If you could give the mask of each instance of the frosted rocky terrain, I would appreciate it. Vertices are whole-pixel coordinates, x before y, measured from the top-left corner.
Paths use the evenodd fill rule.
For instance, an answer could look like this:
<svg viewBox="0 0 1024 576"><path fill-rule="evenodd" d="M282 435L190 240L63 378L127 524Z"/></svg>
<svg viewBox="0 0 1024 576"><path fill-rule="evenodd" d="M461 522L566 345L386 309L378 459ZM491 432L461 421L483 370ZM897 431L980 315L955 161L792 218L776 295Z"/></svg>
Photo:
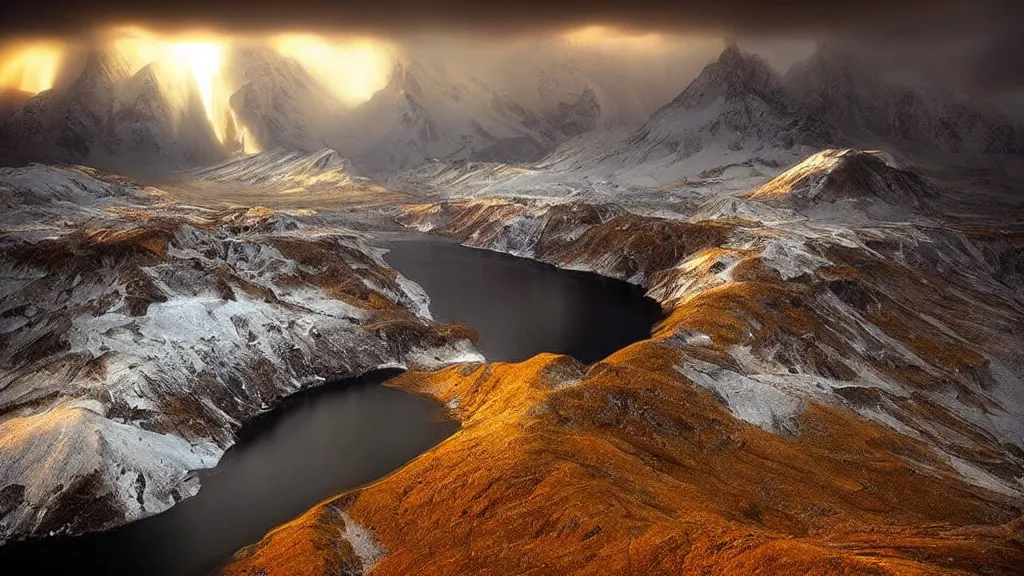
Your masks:
<svg viewBox="0 0 1024 576"><path fill-rule="evenodd" d="M188 471L214 465L243 422L299 388L385 366L431 367L481 359L472 349L470 328L432 323L422 289L398 276L341 221L372 229L391 213L407 228L453 237L466 244L617 278L642 286L667 314L650 339L590 367L542 356L520 364L468 364L410 376L408 387L448 402L469 430L388 479L310 511L298 529L333 522L324 551L357 550L343 567L401 566L425 537L416 522L475 512L498 527L515 518L534 531L538 522L584 547L596 542L632 563L634 520L649 512L652 540L679 548L712 515L740 541L757 531L768 541L819 538L829 548L835 541L926 565L952 548L917 554L934 543L967 542L958 567L993 549L1008 566L1017 558L1024 497L1024 240L1020 183L1024 130L991 109L882 81L827 47L783 75L732 45L671 101L634 129L605 121L605 95L580 80L535 111L480 82L464 81L413 61L397 65L387 86L351 115L323 123L325 94L294 62L256 51L232 106L268 151L201 163L161 191L87 168L34 166L0 171L1 226L0 538L109 527L162 510L199 488ZM124 104L123 79L33 98L4 125L24 128L50 100L99 124L81 127L91 150L125 138L108 135L107 113ZM630 510L621 523L576 536L577 518L552 528L550 494L593 497L594 510ZM284 530L238 558L264 566L295 552ZM489 544L451 546L443 561L501 559L509 545L495 535ZM756 464L783 447L800 457L764 479ZM742 511L718 485L750 468L730 488L753 503ZM934 496L945 489L958 503L949 516ZM539 429L542 439L514 445L507 438ZM706 400L727 411L723 419L693 407ZM139 93L153 92L144 74L127 82ZM523 558L556 561L540 554L557 546L535 546ZM631 473L659 489L634 493ZM900 491L905 486L928 488L919 502ZM811 464L833 457L841 461L821 474ZM545 477L531 477L550 462L565 466ZM628 474L593 472L626 461ZM544 488L499 474L499 464ZM705 535L708 548L720 553L723 537ZM664 518L696 513L681 528ZM433 461L450 457L460 474ZM424 484L432 494L404 499ZM585 466L554 450L599 463ZM442 499L433 482L449 482ZM437 550L415 551L438 562Z"/></svg>
<svg viewBox="0 0 1024 576"><path fill-rule="evenodd" d="M200 486L192 471L214 466L242 424L299 389L385 367L420 365L479 358L470 344L471 331L432 323L421 288L394 273L355 233L262 208L212 210L175 204L162 191L88 168L35 165L0 169L0 465L0 540L61 532L76 533L109 528L159 512L196 493Z"/></svg>
<svg viewBox="0 0 1024 576"><path fill-rule="evenodd" d="M940 188L912 171L890 165L883 155L852 150L827 150L814 155L761 186L729 199L715 198L685 217L664 218L634 214L618 205L531 199L482 199L409 206L399 221L415 229L456 237L468 245L540 260L566 268L592 271L644 286L669 315L655 336L682 350L687 360L679 369L692 381L715 391L737 417L779 434L792 433L798 416L810 400L845 406L913 438L924 439L962 476L980 487L1024 502L1024 404L1019 397L1024 375L1024 297L1021 259L1024 237L1017 221L1005 221L1000 228L940 218Z"/></svg>

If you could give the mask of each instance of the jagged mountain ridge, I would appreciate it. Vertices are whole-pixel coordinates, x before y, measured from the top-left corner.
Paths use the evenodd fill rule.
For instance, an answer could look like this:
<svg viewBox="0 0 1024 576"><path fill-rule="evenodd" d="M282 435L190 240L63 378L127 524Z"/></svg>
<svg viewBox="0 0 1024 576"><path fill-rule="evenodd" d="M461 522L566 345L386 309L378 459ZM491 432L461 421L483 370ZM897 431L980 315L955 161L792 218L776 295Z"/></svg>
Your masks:
<svg viewBox="0 0 1024 576"><path fill-rule="evenodd" d="M762 146L770 144L787 148L797 144L817 145L830 138L826 128L813 119L801 118L795 103L782 85L781 80L768 64L755 55L743 55L736 44L730 44L715 62L710 63L698 77L676 98L653 115L630 139L629 146L662 148L683 158L693 155L713 141L731 150L741 150L746 146Z"/></svg>
<svg viewBox="0 0 1024 576"><path fill-rule="evenodd" d="M386 85L375 93L368 101L351 108L342 105L318 79L308 73L299 62L267 49L247 49L235 54L241 71L241 86L230 98L231 109L262 151L281 147L309 153L329 147L379 173L412 167L431 159L465 159L518 162L537 160L562 141L596 128L602 109L594 92L586 88L542 111L539 106L523 105L503 91L474 78L452 78L439 66L430 66L415 60L396 60Z"/></svg>
<svg viewBox="0 0 1024 576"><path fill-rule="evenodd" d="M820 150L825 147L882 147L915 160L924 160L940 152L946 161L968 165L994 165L1006 157L1020 153L1024 130L992 107L921 91L886 80L857 65L853 58L829 46L821 46L808 60L795 64L782 78L756 55L743 53L731 43L678 97L654 114L651 119L625 142L623 155L645 162L650 159L672 155L677 162L709 149L724 160L770 158L778 151L796 148Z"/></svg>
<svg viewBox="0 0 1024 576"><path fill-rule="evenodd" d="M629 90L613 90L606 85L615 75L573 58L536 71L535 86L509 91L414 60L397 60L389 82L366 103L348 110L298 62L266 48L239 49L232 57L237 88L230 98L230 108L255 149L287 148L310 152L330 147L381 175L415 167L429 161L479 161L520 164L541 160L534 168L566 175L657 185L683 180L696 184L718 179L731 166L753 178L772 176L782 167L825 147L883 148L916 160L941 152L943 160L970 166L997 167L1005 158L1020 154L1024 131L994 109L900 86L876 77L837 50L826 46L782 77L763 61L731 44L680 93L629 135L618 135L623 107L635 109ZM147 159L177 167L214 163L226 154L200 111L194 86L179 86L173 91L191 95L174 107L146 68L129 78L125 62L114 53L98 52L87 57L80 73L63 85L33 97L1 123L10 156L21 156L20 160L85 161L106 166L120 159L134 166ZM186 110L180 117L167 113L170 109Z"/></svg>
<svg viewBox="0 0 1024 576"><path fill-rule="evenodd" d="M378 171L391 171L418 165L430 159L474 159L513 162L537 160L561 141L594 128L600 115L600 107L593 92L585 89L572 102L561 102L555 111L546 115L535 112L512 100L505 94L474 78L463 81L450 78L444 70L415 61L409 63L396 62L387 84L368 101L345 115L335 147L345 154Z"/></svg>
<svg viewBox="0 0 1024 576"><path fill-rule="evenodd" d="M159 77L151 64L131 74L125 59L113 51L93 51L85 56L82 67L68 82L34 96L0 125L0 133L10 149L6 152L14 162L39 161L85 163L108 168L123 168L136 171L165 170L212 162L224 157L225 153L208 121L195 83L187 78L178 82Z"/></svg>
<svg viewBox="0 0 1024 576"><path fill-rule="evenodd" d="M567 140L540 161L507 169L497 164L451 163L445 170L429 164L391 179L409 190L423 190L453 184L455 195L470 196L485 194L555 196L582 194L615 195L623 190L674 191L699 196L721 192L743 193L822 149L854 147L885 150L905 163L950 168L980 168L998 173L1012 173L1021 167L1018 142L1024 141L1024 129L986 105L925 93L878 78L858 80L869 71L839 72L841 65L815 66L833 49L826 47L782 77L757 55L744 53L732 43L676 97L636 130L592 130ZM808 73L821 67L830 73ZM862 82L870 88L850 88ZM833 77L858 79L833 81Z"/></svg>
<svg viewBox="0 0 1024 576"><path fill-rule="evenodd" d="M333 94L296 61L264 48L251 48L238 51L234 56L241 71L240 87L230 98L230 105L242 125L246 127L254 142L256 149L267 150L281 147L304 151L315 151L329 146L327 142L337 120L341 105Z"/></svg>

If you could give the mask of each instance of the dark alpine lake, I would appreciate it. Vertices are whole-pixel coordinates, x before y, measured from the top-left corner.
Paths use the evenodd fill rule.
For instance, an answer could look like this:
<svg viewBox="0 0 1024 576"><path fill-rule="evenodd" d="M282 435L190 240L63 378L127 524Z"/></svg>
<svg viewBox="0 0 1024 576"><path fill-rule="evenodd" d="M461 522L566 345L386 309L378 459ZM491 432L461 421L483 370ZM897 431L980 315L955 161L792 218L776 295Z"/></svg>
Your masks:
<svg viewBox="0 0 1024 576"><path fill-rule="evenodd" d="M448 239L418 236L411 240L395 240L386 245L391 251L383 257L389 265L422 286L431 299L430 309L435 319L445 321L463 321L479 332L478 348L490 361L521 361L542 352L567 354L587 363L596 362L631 343L647 338L653 325L662 316L659 304L643 296L642 288L591 273L563 270L550 265L501 253L464 247Z"/></svg>
<svg viewBox="0 0 1024 576"><path fill-rule="evenodd" d="M458 425L445 419L440 407L428 399L379 385L399 371L383 369L359 378L337 381L293 395L270 412L245 425L237 443L214 469L199 472L202 488L197 496L180 503L166 512L108 532L75 537L59 537L0 546L0 571L3 575L64 573L118 575L189 576L208 574L240 548L259 540L268 530L299 515L321 500L384 477L453 433ZM479 349L490 360L522 360L540 352L565 353L590 363L648 335L661 310L636 287L588 273L566 271L525 259L463 247L441 238L404 236L387 242L386 262L423 287L431 299L431 311L437 320L466 322L480 333Z"/></svg>

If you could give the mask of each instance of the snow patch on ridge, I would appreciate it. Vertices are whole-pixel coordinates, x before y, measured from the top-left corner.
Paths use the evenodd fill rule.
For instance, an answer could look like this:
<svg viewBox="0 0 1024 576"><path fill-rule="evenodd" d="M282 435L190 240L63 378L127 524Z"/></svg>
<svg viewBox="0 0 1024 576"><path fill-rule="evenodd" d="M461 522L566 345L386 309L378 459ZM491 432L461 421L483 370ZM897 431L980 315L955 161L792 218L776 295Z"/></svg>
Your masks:
<svg viewBox="0 0 1024 576"><path fill-rule="evenodd" d="M465 363L477 363L486 361L485 357L479 352L471 342L462 340L449 345L438 347L427 347L415 348L407 354L408 363L424 370L435 370L450 364Z"/></svg>
<svg viewBox="0 0 1024 576"><path fill-rule="evenodd" d="M352 547L353 551L361 562L362 573L369 573L384 556L386 552L382 544L375 539L371 530L357 523L347 514L342 511L343 530L341 535Z"/></svg>
<svg viewBox="0 0 1024 576"><path fill-rule="evenodd" d="M797 429L796 419L804 410L804 401L799 397L768 384L721 367L697 360L690 359L684 366L676 366L676 370L693 382L716 393L724 402L734 416L770 432L777 433L794 433Z"/></svg>

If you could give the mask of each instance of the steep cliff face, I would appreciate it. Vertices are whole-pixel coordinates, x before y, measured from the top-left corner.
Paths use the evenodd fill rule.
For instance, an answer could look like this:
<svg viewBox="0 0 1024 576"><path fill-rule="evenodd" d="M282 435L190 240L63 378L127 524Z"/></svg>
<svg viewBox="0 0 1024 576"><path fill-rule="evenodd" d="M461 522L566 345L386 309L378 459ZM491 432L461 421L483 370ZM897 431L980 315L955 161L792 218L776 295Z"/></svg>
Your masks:
<svg viewBox="0 0 1024 576"><path fill-rule="evenodd" d="M508 251L568 268L592 270L643 285L668 314L649 339L590 366L546 354L518 364L467 365L405 376L392 384L429 394L449 404L464 430L392 477L322 504L238 553L223 573L326 573L339 568L394 575L413 570L586 573L866 574L1015 574L1024 557L1020 543L1024 505L1024 404L1019 400L1024 371L1020 355L1023 293L1004 274L1024 239L1014 222L982 227L939 217L926 209L934 194L920 177L865 152L833 151L818 155L728 206L716 205L689 218L667 219L631 214L617 206L491 199L409 207L401 220L408 226L453 236L472 246ZM853 214L878 203L901 208L913 221L870 222ZM819 212L813 208L852 200L847 210Z"/></svg>
<svg viewBox="0 0 1024 576"><path fill-rule="evenodd" d="M230 106L252 140L246 147L257 150L272 150L276 148L305 152L312 152L326 147L332 131L336 129L341 105L333 94L297 62L266 48L251 48L239 51L233 56L236 67L241 71L238 90L230 97Z"/></svg>
<svg viewBox="0 0 1024 576"><path fill-rule="evenodd" d="M243 423L299 389L385 367L476 357L468 329L432 323L422 291L393 271L355 234L320 224L307 233L308 224L288 215L261 208L213 210L178 206L159 190L91 169L35 166L0 170L3 233L0 237L0 427L0 539L108 529L159 512L196 493L200 485L192 471L213 466L234 440L234 433Z"/></svg>
<svg viewBox="0 0 1024 576"><path fill-rule="evenodd" d="M83 163L117 169L134 169L137 173L167 172L215 161L224 158L227 152L218 140L208 119L195 83L190 80L174 80L172 75L157 75L155 64L147 65L132 75L125 60L115 52L97 51L87 54L81 67L67 83L34 96L0 125L0 131L7 142L11 162L38 161Z"/></svg>

